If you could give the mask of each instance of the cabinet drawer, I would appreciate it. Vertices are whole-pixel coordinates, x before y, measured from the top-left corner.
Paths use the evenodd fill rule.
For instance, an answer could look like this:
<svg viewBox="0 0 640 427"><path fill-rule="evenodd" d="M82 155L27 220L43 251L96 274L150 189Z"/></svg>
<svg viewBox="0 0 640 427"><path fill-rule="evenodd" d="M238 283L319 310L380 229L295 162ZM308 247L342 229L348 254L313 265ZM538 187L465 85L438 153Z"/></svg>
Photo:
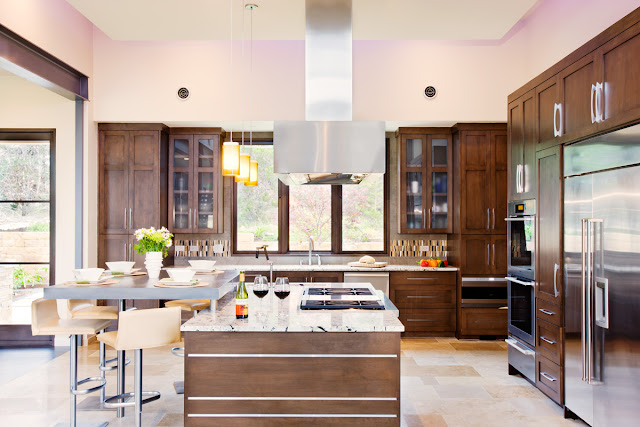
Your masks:
<svg viewBox="0 0 640 427"><path fill-rule="evenodd" d="M410 332L450 332L455 331L455 309L401 309L399 312L399 319L405 327L405 331Z"/></svg>
<svg viewBox="0 0 640 427"><path fill-rule="evenodd" d="M460 322L460 335L507 335L507 319L508 311L503 309L495 308L462 308Z"/></svg>
<svg viewBox="0 0 640 427"><path fill-rule="evenodd" d="M561 307L556 305L540 299L536 299L536 316L537 318L545 321L557 326L562 326L562 318Z"/></svg>
<svg viewBox="0 0 640 427"><path fill-rule="evenodd" d="M453 271L454 272L390 272L390 284L405 284L428 285L455 285L457 272Z"/></svg>
<svg viewBox="0 0 640 427"><path fill-rule="evenodd" d="M536 387L561 406L563 402L562 389L563 391L563 372L561 367L544 357L538 356L536 359Z"/></svg>
<svg viewBox="0 0 640 427"><path fill-rule="evenodd" d="M401 286L393 285L394 304L400 309L441 308L455 308L456 302L456 289L452 286Z"/></svg>
<svg viewBox="0 0 640 427"><path fill-rule="evenodd" d="M536 334L536 348L539 354L551 360L555 363L560 365L562 362L562 329L549 323L542 321L538 321L536 324L537 333Z"/></svg>

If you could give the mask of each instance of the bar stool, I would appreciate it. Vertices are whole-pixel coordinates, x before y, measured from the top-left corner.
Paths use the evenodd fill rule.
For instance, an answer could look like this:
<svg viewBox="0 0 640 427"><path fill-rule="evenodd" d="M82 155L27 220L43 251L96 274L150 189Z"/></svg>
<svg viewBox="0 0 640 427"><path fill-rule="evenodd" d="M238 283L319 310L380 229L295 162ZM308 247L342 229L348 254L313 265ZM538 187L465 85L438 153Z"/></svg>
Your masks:
<svg viewBox="0 0 640 427"><path fill-rule="evenodd" d="M167 308L149 309L121 312L119 316L119 326L117 331L102 333L97 336L98 340L118 351L134 350L134 393L125 393L107 398L105 402L105 407L112 408L135 406L135 427L141 427L142 405L160 399L160 392L154 391L142 391L142 350L145 349L158 347L174 343L180 340L180 310L177 306ZM124 401L130 397L134 397L134 402Z"/></svg>
<svg viewBox="0 0 640 427"><path fill-rule="evenodd" d="M180 307L182 311L186 311L193 312L194 316L200 311L210 307L210 300L183 299L181 300L174 300L165 302L165 307ZM177 394L184 394L184 381L174 381L174 388ZM175 347L170 350L173 354L179 357L184 357L184 347Z"/></svg>
<svg viewBox="0 0 640 427"><path fill-rule="evenodd" d="M118 307L114 306L98 306L96 300L82 299L69 299L67 302L67 311L72 319L114 320L118 320ZM117 365L106 366L116 361L118 358L106 359L106 347L103 342L99 342L99 364L100 376L106 380L106 372L117 369ZM79 410L96 410L105 409L103 404L106 398L106 391L104 386L100 391L99 401L98 404L86 398L80 405ZM129 365L130 359L126 358L125 362L125 366ZM99 332L105 332L105 329Z"/></svg>
<svg viewBox="0 0 640 427"><path fill-rule="evenodd" d="M88 427L107 426L109 422L97 423L85 423L77 424L76 411L77 395L85 395L103 389L106 383L105 379L101 377L89 377L78 381L77 375L78 365L77 348L79 335L94 334L108 326L111 321L105 320L79 319L61 319L58 314L57 303L54 299L39 299L32 302L32 335L55 335L70 334L70 340L70 423L71 427L81 426ZM97 386L81 390L77 386L90 382L100 382ZM58 423L56 427L66 426L67 424Z"/></svg>

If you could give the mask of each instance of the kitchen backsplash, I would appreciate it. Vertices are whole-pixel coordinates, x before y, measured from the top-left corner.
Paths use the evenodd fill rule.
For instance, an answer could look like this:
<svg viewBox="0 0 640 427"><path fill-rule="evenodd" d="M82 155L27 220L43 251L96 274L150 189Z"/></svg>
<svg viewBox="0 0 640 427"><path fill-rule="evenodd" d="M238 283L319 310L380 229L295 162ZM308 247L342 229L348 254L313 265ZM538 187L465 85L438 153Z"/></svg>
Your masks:
<svg viewBox="0 0 640 427"><path fill-rule="evenodd" d="M447 258L447 239L444 240L393 240L391 245L390 252L391 257L420 257Z"/></svg>
<svg viewBox="0 0 640 427"><path fill-rule="evenodd" d="M402 258L421 257L426 258L430 257L447 259L447 240L416 240L392 240L390 250L390 258ZM179 258L198 257L230 257L230 240L190 239L179 239L178 237L175 241L175 256ZM323 255L322 258L352 258L356 255L348 255ZM275 254L271 256L279 256Z"/></svg>
<svg viewBox="0 0 640 427"><path fill-rule="evenodd" d="M175 257L229 257L230 253L230 240L205 240L175 239Z"/></svg>

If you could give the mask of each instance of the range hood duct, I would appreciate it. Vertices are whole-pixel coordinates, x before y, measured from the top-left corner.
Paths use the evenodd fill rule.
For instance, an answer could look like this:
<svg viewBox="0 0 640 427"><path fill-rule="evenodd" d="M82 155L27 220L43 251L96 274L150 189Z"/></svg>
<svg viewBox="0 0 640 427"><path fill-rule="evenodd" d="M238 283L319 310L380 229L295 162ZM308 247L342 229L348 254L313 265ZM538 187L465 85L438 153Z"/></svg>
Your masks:
<svg viewBox="0 0 640 427"><path fill-rule="evenodd" d="M306 0L305 59L305 121L277 121L274 125L274 171L285 184L358 184L367 176L384 174L385 170L385 126L383 121L352 121L352 0Z"/></svg>

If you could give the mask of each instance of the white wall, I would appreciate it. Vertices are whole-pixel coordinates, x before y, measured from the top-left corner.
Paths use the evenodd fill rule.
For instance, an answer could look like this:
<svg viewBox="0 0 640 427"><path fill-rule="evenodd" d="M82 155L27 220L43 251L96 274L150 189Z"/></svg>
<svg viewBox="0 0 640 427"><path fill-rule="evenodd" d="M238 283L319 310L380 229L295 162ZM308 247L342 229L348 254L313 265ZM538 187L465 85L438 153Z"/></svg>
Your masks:
<svg viewBox="0 0 640 427"><path fill-rule="evenodd" d="M75 103L50 91L18 77L2 75L0 79L0 128L37 128L56 129L56 220L55 224L56 242L55 281L60 282L74 278L71 271L74 267L75 205Z"/></svg>

